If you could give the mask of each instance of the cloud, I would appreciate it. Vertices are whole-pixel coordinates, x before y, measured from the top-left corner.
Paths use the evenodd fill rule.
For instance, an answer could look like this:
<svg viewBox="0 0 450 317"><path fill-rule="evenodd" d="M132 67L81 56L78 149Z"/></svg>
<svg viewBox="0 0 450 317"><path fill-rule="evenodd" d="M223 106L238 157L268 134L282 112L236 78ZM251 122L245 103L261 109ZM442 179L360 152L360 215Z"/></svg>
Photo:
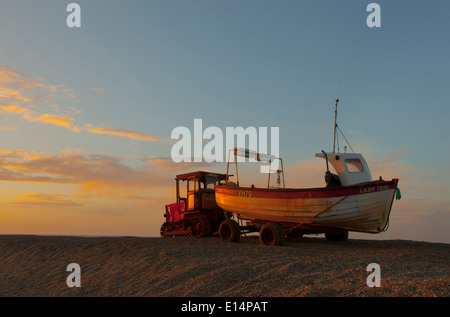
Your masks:
<svg viewBox="0 0 450 317"><path fill-rule="evenodd" d="M18 130L18 127L17 126L7 125L0 125L0 130Z"/></svg>
<svg viewBox="0 0 450 317"><path fill-rule="evenodd" d="M205 167L206 163L194 165L189 163L181 164L174 163L170 158L147 157L143 158L121 158L104 154L90 153L78 150L64 151L53 154L17 149L9 151L0 148L0 178L3 181L67 184L81 185L85 188L104 187L110 186L124 188L153 188L163 186L170 186L176 173L181 173L185 171L191 171L195 168Z"/></svg>
<svg viewBox="0 0 450 317"><path fill-rule="evenodd" d="M54 194L32 193L18 196L19 200L15 201L14 204L24 205L29 206L33 206L66 207L80 206L82 205L67 198L70 197L66 195Z"/></svg>
<svg viewBox="0 0 450 317"><path fill-rule="evenodd" d="M146 179L136 170L129 167L118 158L102 154L94 154L77 151L66 151L60 152L55 155L31 151L17 150L9 151L3 150L0 154L0 173L2 180L26 182L52 183L69 184L83 184L92 182L112 184L113 183L120 183L121 178L123 183L144 184Z"/></svg>
<svg viewBox="0 0 450 317"><path fill-rule="evenodd" d="M39 117L29 120L34 122L37 121L46 123L50 123L55 125L62 126L77 132L80 129L73 125L73 123L75 119L71 117L62 115L48 114L44 114Z"/></svg>
<svg viewBox="0 0 450 317"><path fill-rule="evenodd" d="M103 93L105 90L102 88L90 88L90 90Z"/></svg>
<svg viewBox="0 0 450 317"><path fill-rule="evenodd" d="M67 100L76 98L75 93L72 89L67 88L63 85L50 85L45 83L45 79L41 78L36 78L13 70L1 64L0 69L0 110L7 113L20 116L24 119L33 122L42 122L64 127L75 131L79 130L73 124L75 119L67 114L49 114L38 111L38 105L51 107L55 112L59 112L58 105L54 102L59 99ZM50 106L49 102L53 102Z"/></svg>
<svg viewBox="0 0 450 317"><path fill-rule="evenodd" d="M123 130L119 129L105 128L95 127L91 125L87 125L83 127L83 130L93 133L102 134L114 135L118 136L125 137L136 140L147 141L160 141L167 140L164 138L160 138L149 135L144 134L130 130Z"/></svg>
<svg viewBox="0 0 450 317"><path fill-rule="evenodd" d="M68 105L65 112L61 111L59 102L76 101L77 97L75 91L63 85L50 85L46 83L44 78L34 77L11 69L4 65L0 65L0 112L6 113L19 116L28 121L33 122L39 122L66 128L76 132L84 131L91 133L119 136L141 141L168 141L171 139L161 138L126 129L119 129L100 127L90 124L80 125L76 123L75 116L82 112L78 109ZM90 88L91 90L99 92L105 92L103 88ZM44 111L43 108L48 108L50 111Z"/></svg>

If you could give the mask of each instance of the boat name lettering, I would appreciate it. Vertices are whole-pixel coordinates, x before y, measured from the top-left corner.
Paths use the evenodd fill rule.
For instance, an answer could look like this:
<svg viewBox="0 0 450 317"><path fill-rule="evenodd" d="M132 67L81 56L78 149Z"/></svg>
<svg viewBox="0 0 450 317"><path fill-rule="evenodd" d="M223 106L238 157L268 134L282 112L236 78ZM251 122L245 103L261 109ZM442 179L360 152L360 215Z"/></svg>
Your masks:
<svg viewBox="0 0 450 317"><path fill-rule="evenodd" d="M389 186L387 185L383 185L385 186L377 186L377 191L384 191L389 189Z"/></svg>
<svg viewBox="0 0 450 317"><path fill-rule="evenodd" d="M252 191L244 190L238 190L238 195L241 197L252 197Z"/></svg>
<svg viewBox="0 0 450 317"><path fill-rule="evenodd" d="M382 186L378 186L362 188L360 189L360 193L368 193L380 191L384 191L389 189L389 187L388 185L384 185Z"/></svg>

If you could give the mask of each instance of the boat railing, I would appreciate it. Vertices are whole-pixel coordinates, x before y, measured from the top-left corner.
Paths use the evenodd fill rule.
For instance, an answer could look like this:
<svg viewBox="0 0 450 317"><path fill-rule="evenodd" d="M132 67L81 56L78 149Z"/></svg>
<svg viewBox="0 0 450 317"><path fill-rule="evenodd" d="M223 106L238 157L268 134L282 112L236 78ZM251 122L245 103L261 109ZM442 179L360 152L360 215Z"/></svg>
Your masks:
<svg viewBox="0 0 450 317"><path fill-rule="evenodd" d="M259 153L255 151L247 149L239 148L234 148L229 150L227 164L226 185L239 187L239 177L237 164L238 162L238 157L247 158L256 162L264 162L269 163L268 170L268 177L267 188L270 188L270 184L271 174L277 172L277 188L281 188L281 181L282 183L282 188L285 188L284 172L282 158L277 157L273 155ZM272 162L275 160L279 160L280 164L276 165L279 167L277 169L273 169ZM230 165L234 165L234 170L235 174L233 175L230 174ZM231 179L231 177L235 177L235 180Z"/></svg>

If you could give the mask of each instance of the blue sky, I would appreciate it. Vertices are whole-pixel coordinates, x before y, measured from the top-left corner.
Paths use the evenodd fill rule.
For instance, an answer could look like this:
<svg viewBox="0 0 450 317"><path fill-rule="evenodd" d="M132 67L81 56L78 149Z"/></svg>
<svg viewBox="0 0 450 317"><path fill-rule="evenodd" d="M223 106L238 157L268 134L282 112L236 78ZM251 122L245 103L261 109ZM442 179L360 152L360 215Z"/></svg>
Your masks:
<svg viewBox="0 0 450 317"><path fill-rule="evenodd" d="M432 190L449 187L448 120L450 116L448 93L450 78L450 42L448 38L450 5L449 1L377 1L381 8L381 28L369 28L366 24L368 1L192 1L77 1L81 7L81 28L67 28L66 23L68 1L20 1L3 0L0 5L0 64L46 85L58 86L56 96L39 99L30 109L41 115L45 113L62 114L73 119L71 128L84 126L134 132L159 138L169 138L172 130L179 125L193 129L193 118L202 118L204 126L280 127L280 155L292 166L303 160L313 159L314 153L332 149L334 106L340 81L339 125L354 148L379 163L391 157L404 169L396 172L404 176L413 171L415 176L405 183L417 199L430 200L443 206L448 202L447 193ZM58 125L25 119L20 115L0 111L0 148L10 151L21 149L55 155L60 152L77 150L86 153L102 153L111 157L130 158L134 161L148 156L168 158L172 143L161 141L155 142L109 134L78 131ZM50 195L59 190L37 183L32 192ZM422 197L418 183L430 184L430 193ZM439 207L447 222L449 209ZM450 241L449 235L433 239ZM3 187L12 182L4 181ZM27 195L24 189L20 197Z"/></svg>

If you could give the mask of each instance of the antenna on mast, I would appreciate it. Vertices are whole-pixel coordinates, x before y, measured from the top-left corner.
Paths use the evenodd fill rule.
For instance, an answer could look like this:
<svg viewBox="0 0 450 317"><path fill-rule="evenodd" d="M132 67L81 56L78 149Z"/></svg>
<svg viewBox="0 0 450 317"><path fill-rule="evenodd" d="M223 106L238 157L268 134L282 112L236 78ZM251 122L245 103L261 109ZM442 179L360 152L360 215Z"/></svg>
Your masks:
<svg viewBox="0 0 450 317"><path fill-rule="evenodd" d="M335 109L335 115L334 130L334 134L333 149L333 153L335 153L336 138L337 120L337 108L339 100L340 86L340 81L339 81L338 85L337 100L336 98Z"/></svg>
<svg viewBox="0 0 450 317"><path fill-rule="evenodd" d="M340 99L336 99L335 110L335 115L334 132L334 136L333 149L333 153L335 153L336 136L337 124L337 107L339 100Z"/></svg>

